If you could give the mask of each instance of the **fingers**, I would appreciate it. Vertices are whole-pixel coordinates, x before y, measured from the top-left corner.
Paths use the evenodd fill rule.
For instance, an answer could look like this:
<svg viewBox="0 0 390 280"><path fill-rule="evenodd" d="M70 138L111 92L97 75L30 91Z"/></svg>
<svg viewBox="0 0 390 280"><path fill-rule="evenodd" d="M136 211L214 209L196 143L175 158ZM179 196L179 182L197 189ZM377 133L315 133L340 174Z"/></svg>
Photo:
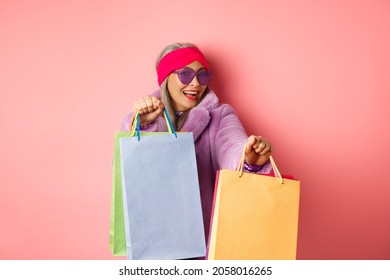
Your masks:
<svg viewBox="0 0 390 280"><path fill-rule="evenodd" d="M164 104L160 101L162 100L157 99L155 103L156 113L158 115L162 112L164 108Z"/></svg>
<svg viewBox="0 0 390 280"><path fill-rule="evenodd" d="M245 159L247 163L255 165L264 165L269 159L272 153L272 150L271 143L267 140L260 136L256 136L252 135L248 138L246 146L246 152Z"/></svg>
<svg viewBox="0 0 390 280"><path fill-rule="evenodd" d="M157 108L154 112L154 115L157 116L161 114L164 109L164 105L159 99L157 102Z"/></svg>
<svg viewBox="0 0 390 280"><path fill-rule="evenodd" d="M253 152L254 148L254 144L255 145L257 141L255 136L251 135L248 139L246 146L246 153L248 154L252 152Z"/></svg>
<svg viewBox="0 0 390 280"><path fill-rule="evenodd" d="M147 125L155 120L162 112L164 108L164 104L158 98L151 96L146 96L139 98L135 103L133 107L133 108L135 112L139 112L140 116L140 122L141 126L143 126Z"/></svg>
<svg viewBox="0 0 390 280"><path fill-rule="evenodd" d="M248 138L248 141L246 147L246 154L254 152L260 155L270 155L272 151L271 143L267 140L260 136L256 136L252 135Z"/></svg>
<svg viewBox="0 0 390 280"><path fill-rule="evenodd" d="M161 109L160 113L164 107L164 106L161 101L157 98L155 97L146 96L142 97L137 100L136 101L134 105L134 111L138 111L140 114L144 114L151 113L157 110Z"/></svg>
<svg viewBox="0 0 390 280"><path fill-rule="evenodd" d="M261 155L265 155L269 153L270 151L271 153L271 145L266 139L262 139L258 146L258 147L255 151Z"/></svg>

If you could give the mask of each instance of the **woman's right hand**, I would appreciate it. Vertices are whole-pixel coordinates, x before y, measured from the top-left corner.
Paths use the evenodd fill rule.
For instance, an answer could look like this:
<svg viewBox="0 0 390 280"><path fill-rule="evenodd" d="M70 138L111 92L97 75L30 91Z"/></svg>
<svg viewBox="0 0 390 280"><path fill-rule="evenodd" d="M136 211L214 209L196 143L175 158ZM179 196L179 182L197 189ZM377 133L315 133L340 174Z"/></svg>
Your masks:
<svg viewBox="0 0 390 280"><path fill-rule="evenodd" d="M136 100L134 105L133 108L135 112L139 112L140 116L140 125L142 126L146 126L154 121L162 112L164 108L164 104L161 101L161 100L155 97L151 96L145 96Z"/></svg>

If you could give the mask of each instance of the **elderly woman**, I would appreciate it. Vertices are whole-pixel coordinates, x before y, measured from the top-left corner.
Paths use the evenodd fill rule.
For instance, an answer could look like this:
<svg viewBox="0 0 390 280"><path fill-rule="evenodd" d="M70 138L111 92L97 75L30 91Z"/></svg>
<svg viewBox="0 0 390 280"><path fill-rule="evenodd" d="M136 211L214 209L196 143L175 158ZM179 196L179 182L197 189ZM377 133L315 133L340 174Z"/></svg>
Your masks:
<svg viewBox="0 0 390 280"><path fill-rule="evenodd" d="M205 233L205 237L207 240L209 229L216 172L220 169L236 169L245 145L245 172L270 173L271 169L269 158L271 154L271 144L261 136L248 136L233 109L230 105L219 103L218 97L209 86L211 75L208 63L200 50L193 44L186 43L184 44L173 44L168 46L162 51L157 60L156 67L158 79L159 89L151 94L140 98L135 103L133 109L140 113L141 128L145 131L167 131L166 123L161 112L166 108L176 130L193 132L196 154ZM132 113L131 111L124 120L122 126L122 130L129 130Z"/></svg>

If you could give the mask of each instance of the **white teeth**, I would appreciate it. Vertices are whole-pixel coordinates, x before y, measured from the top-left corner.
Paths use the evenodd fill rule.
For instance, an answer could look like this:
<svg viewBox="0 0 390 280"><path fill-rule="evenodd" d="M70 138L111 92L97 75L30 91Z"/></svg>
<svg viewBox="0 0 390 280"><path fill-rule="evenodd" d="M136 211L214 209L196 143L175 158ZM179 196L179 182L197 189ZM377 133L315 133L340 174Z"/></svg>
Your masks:
<svg viewBox="0 0 390 280"><path fill-rule="evenodd" d="M184 94L196 95L198 92L190 91L183 91Z"/></svg>

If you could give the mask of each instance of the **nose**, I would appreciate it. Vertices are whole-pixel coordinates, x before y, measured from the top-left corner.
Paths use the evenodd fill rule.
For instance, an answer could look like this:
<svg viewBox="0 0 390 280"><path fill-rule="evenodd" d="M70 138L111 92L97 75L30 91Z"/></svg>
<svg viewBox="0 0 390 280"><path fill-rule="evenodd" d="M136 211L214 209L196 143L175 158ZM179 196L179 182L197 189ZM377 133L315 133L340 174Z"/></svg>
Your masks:
<svg viewBox="0 0 390 280"><path fill-rule="evenodd" d="M191 86L197 86L201 84L199 82L197 76L196 74L190 83Z"/></svg>

